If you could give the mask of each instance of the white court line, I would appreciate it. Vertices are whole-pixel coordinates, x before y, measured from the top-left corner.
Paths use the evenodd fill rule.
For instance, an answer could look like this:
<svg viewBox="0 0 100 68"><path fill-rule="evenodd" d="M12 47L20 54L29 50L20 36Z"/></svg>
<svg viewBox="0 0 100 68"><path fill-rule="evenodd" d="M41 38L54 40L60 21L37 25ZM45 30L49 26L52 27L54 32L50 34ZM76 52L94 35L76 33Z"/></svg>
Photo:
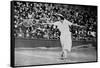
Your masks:
<svg viewBox="0 0 100 68"><path fill-rule="evenodd" d="M48 50L57 49L61 49L61 47L57 47L53 48L53 47L48 48L44 47L38 47L30 48L26 48L20 47L22 48L14 48L17 49L50 49ZM94 48L91 44L87 44L87 45L75 46L70 49L80 49L85 46L88 48Z"/></svg>
<svg viewBox="0 0 100 68"><path fill-rule="evenodd" d="M45 47L40 47L28 48L20 47L18 48L14 48L17 49L50 49L48 50L57 49L62 49L59 47L52 48L54 47L47 48Z"/></svg>

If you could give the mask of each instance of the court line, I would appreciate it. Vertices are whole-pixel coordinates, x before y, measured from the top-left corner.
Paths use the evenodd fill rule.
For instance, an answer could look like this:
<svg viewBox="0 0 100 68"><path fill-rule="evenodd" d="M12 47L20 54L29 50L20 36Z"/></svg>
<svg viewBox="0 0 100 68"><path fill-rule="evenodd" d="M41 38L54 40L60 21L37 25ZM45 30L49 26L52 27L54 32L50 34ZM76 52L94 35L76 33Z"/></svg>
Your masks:
<svg viewBox="0 0 100 68"><path fill-rule="evenodd" d="M61 47L52 48L54 47L48 48L44 47L40 47L28 48L21 47L19 48L14 48L17 49L50 49L48 50L57 49L61 49ZM79 49L85 46L88 48L94 48L91 44L87 44L87 45L75 46L71 48L74 49Z"/></svg>

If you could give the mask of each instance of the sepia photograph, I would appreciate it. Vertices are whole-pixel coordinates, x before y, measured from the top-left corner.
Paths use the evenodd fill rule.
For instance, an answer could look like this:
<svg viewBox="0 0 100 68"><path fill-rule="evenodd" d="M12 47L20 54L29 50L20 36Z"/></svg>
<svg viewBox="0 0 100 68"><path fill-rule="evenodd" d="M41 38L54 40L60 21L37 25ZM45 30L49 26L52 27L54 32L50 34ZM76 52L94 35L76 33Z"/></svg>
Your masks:
<svg viewBox="0 0 100 68"><path fill-rule="evenodd" d="M53 3L29 1L11 1L11 66L14 67L36 66L45 65L53 65L66 64L83 63L96 62L98 61L98 57L97 50L98 49L97 42L97 29L98 23L97 19L98 19L97 11L98 7L93 5L82 5L76 4L58 3Z"/></svg>

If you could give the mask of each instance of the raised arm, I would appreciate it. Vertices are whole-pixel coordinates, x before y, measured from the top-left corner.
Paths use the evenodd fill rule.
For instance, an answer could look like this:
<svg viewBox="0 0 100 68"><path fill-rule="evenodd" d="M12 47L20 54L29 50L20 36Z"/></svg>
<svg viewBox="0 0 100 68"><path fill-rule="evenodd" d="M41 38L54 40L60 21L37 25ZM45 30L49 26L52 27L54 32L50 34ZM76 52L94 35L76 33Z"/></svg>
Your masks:
<svg viewBox="0 0 100 68"><path fill-rule="evenodd" d="M84 27L86 26L82 26L77 24L71 24L78 27Z"/></svg>
<svg viewBox="0 0 100 68"><path fill-rule="evenodd" d="M46 24L50 25L54 25L54 23L42 23L44 26L45 24L48 25Z"/></svg>

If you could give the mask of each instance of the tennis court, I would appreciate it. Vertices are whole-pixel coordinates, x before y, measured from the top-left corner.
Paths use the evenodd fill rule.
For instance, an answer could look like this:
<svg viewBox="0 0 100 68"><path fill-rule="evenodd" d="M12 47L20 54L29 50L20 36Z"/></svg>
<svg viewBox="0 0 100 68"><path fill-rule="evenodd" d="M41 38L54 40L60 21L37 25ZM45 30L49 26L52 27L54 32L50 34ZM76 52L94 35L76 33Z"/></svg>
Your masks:
<svg viewBox="0 0 100 68"><path fill-rule="evenodd" d="M49 47L51 48L41 47L27 48L21 48L23 47L19 48L15 48L15 66L20 66L35 65L50 64L65 63L70 63L81 62L96 61L96 51L94 47L84 47L84 44L83 47L73 47L71 52L68 56L68 58L65 62L65 60L62 60L60 59L61 47Z"/></svg>

